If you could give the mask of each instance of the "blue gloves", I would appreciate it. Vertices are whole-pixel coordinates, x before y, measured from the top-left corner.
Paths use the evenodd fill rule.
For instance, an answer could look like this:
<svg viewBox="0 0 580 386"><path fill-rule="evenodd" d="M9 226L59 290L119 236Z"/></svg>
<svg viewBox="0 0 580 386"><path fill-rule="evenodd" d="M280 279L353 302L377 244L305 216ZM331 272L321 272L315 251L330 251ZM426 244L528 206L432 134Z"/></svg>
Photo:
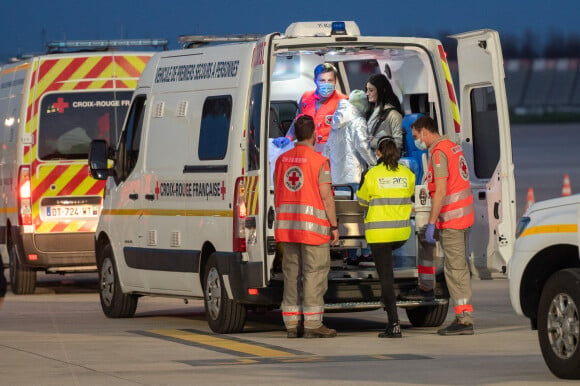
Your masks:
<svg viewBox="0 0 580 386"><path fill-rule="evenodd" d="M283 148L289 144L290 143L290 139L286 137L278 137L274 139L272 141L275 146L279 148Z"/></svg>
<svg viewBox="0 0 580 386"><path fill-rule="evenodd" d="M436 240L434 238L435 224L430 223L428 224L427 224L425 232L425 241L430 244L436 244Z"/></svg>

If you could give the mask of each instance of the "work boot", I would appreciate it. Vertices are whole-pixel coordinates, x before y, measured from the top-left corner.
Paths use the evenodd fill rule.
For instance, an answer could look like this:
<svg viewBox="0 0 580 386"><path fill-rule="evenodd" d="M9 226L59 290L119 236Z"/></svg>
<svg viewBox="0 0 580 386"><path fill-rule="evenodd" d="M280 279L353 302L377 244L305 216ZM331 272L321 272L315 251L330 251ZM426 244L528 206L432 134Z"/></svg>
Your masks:
<svg viewBox="0 0 580 386"><path fill-rule="evenodd" d="M402 338L402 333L401 331L400 322L398 321L393 323L388 323L384 332L378 334L379 339L380 338Z"/></svg>
<svg viewBox="0 0 580 386"><path fill-rule="evenodd" d="M321 326L315 329L310 329L306 328L304 334L304 338L331 338L336 336L337 334L336 330L327 328L326 326L322 325Z"/></svg>
<svg viewBox="0 0 580 386"><path fill-rule="evenodd" d="M287 338L291 339L295 338L299 338L303 336L304 330L302 326L299 326L295 328L288 328L287 331Z"/></svg>
<svg viewBox="0 0 580 386"><path fill-rule="evenodd" d="M438 330L437 333L442 336L457 335L474 335L474 329L473 324L460 322L457 318L451 324L444 328Z"/></svg>
<svg viewBox="0 0 580 386"><path fill-rule="evenodd" d="M402 300L413 301L424 301L428 302L430 301L434 301L435 298L433 290L426 291L422 289L417 287L418 288L414 288L407 293L405 294L401 294L400 297Z"/></svg>

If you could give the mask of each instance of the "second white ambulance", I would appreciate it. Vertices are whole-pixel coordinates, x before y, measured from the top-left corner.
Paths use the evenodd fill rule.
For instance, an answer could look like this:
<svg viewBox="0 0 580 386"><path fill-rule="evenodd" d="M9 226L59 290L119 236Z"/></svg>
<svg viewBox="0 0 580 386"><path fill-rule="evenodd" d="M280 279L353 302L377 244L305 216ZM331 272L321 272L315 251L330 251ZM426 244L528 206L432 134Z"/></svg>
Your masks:
<svg viewBox="0 0 580 386"><path fill-rule="evenodd" d="M93 176L107 180L104 204L95 238L103 313L110 317L133 317L140 295L156 295L204 299L211 330L225 334L243 330L247 311L277 308L281 302L283 282L274 236L274 203L268 151L270 137L283 135L294 117L300 95L314 87L312 76L315 65L331 61L339 70L337 89L344 93L363 88L370 74L385 72L400 97L406 116L424 113L436 119L441 132L462 145L469 164L477 220L470 235L467 259L476 278L504 277L506 262L513 248L515 215L514 179L502 57L498 34L488 29L453 36L458 40L461 116L444 50L439 41L427 38L362 36L355 22L312 22L291 24L283 34L273 33L261 36L182 37L188 48L156 54L146 67L133 98L120 141L113 157L104 142L94 142L89 162ZM347 257L365 247L362 211L354 200L336 200L341 244L332 249L328 291L325 298L327 310L380 308L380 286L375 269L367 264L352 265ZM399 302L414 325L435 326L442 324L448 312L448 296L440 274L434 302ZM398 253L395 263L396 292L401 295L417 286L417 240L413 237ZM114 166L107 169L107 156L114 158Z"/></svg>

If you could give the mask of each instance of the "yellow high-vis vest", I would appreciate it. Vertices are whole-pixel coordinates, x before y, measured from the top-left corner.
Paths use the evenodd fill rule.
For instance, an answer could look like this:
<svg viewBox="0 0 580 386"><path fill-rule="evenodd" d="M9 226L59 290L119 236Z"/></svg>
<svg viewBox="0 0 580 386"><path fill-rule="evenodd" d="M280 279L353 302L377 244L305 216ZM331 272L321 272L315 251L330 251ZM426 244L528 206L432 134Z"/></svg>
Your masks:
<svg viewBox="0 0 580 386"><path fill-rule="evenodd" d="M407 240L411 235L410 217L412 209L412 203L411 198L414 194L415 184L415 176L413 172L400 163L396 171L388 170L384 163L380 163L369 170L364 178L364 180L357 193L359 204L368 208L365 220L365 235L368 243L383 243Z"/></svg>

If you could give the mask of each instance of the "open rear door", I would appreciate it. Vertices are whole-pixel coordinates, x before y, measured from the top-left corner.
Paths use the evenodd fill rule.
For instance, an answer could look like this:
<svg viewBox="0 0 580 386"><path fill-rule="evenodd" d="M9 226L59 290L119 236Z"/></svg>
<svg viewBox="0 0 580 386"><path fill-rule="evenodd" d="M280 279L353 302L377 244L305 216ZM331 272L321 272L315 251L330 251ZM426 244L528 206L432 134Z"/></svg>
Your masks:
<svg viewBox="0 0 580 386"><path fill-rule="evenodd" d="M475 208L475 224L470 234L468 249L473 274L481 278L504 277L506 266L514 248L516 215L514 169L512 158L511 140L508 107L504 79L503 57L498 33L492 30L479 30L451 36L458 40L459 93L461 105L462 145L466 156L469 160Z"/></svg>

